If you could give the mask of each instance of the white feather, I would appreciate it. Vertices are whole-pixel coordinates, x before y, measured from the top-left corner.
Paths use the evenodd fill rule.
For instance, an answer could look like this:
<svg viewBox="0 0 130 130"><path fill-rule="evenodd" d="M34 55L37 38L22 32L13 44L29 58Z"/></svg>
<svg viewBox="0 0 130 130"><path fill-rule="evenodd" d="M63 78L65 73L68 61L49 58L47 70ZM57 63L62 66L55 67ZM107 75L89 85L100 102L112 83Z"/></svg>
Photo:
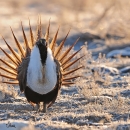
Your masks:
<svg viewBox="0 0 130 130"><path fill-rule="evenodd" d="M39 50L37 46L34 46L34 47L31 53L30 60L27 72L27 86L31 88L34 91L40 94L45 94L49 92L55 87L57 80L56 69L56 65L53 58L51 49L49 47L47 50L47 57L45 65L45 68L43 68L43 66L41 62L41 59Z"/></svg>

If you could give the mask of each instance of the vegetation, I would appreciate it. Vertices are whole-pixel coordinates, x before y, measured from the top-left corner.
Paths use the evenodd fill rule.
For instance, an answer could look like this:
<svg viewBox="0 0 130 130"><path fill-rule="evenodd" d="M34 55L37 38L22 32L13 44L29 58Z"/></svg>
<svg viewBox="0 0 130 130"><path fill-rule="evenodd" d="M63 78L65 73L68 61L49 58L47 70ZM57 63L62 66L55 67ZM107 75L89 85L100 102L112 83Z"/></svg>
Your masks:
<svg viewBox="0 0 130 130"><path fill-rule="evenodd" d="M0 121L1 119L0 126L5 121L7 124L9 120L13 124L15 123L11 120L18 120L21 122L30 121L30 125L20 129L25 130L29 128L32 129L42 129L90 129L94 130L98 129L111 130L117 129L118 130L130 129L130 88L129 84L130 78L129 72L130 58L129 60L130 52L129 46L130 42L130 32L129 30L130 26L129 21L130 17L129 13L130 9L129 8L130 4L129 0L105 0L84 0L77 0L77 2L70 0L65 1L61 0L50 0L49 2L46 0L40 0L37 2L36 0L22 1L11 0L7 3L4 1L0 1L2 8L0 9L1 19L0 33L4 36L11 46L14 46L13 39L8 25L11 25L19 40L23 43L22 34L19 26L21 18L27 34L28 32L28 16L30 17L33 30L35 29L37 14L41 13L44 29L47 26L49 18L51 17L51 39L60 23L61 27L59 35L59 42L63 38L71 26L72 29L64 49L67 49L70 44L80 36L79 44L72 50L75 51L84 45L83 49L77 57L84 54L86 55L83 59L79 61L79 64L83 64L85 67L79 72L83 74L83 77L76 80L76 85L66 87L63 86L56 102L48 111L46 114L42 113L37 113L27 102L22 93L19 92L18 86L9 86L6 84L0 84ZM3 41L1 40L0 45L6 49L7 49ZM4 55L1 51L0 54L1 58L4 59ZM0 80L4 80L0 76Z"/></svg>

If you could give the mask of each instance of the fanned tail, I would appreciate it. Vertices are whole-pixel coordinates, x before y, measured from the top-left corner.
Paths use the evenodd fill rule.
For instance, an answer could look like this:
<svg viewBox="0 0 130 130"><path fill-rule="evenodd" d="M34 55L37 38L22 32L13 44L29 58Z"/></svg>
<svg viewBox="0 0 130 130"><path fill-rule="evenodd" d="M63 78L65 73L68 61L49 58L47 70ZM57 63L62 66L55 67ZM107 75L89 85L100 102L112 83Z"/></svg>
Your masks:
<svg viewBox="0 0 130 130"><path fill-rule="evenodd" d="M9 60L13 62L17 67L18 63L14 57L9 54L4 50L0 47L1 51L7 56Z"/></svg>
<svg viewBox="0 0 130 130"><path fill-rule="evenodd" d="M56 43L57 38L59 30L59 27L53 39L52 40L51 44L50 45L50 49L51 49L53 54L54 54Z"/></svg>
<svg viewBox="0 0 130 130"><path fill-rule="evenodd" d="M6 41L2 35L2 37L3 39L9 49L12 53L15 58L17 59L18 63L22 62L21 61L21 58L19 54L18 56L18 53L12 49Z"/></svg>
<svg viewBox="0 0 130 130"><path fill-rule="evenodd" d="M10 84L14 85L18 85L19 84L18 80L14 81L2 81L2 83Z"/></svg>
<svg viewBox="0 0 130 130"><path fill-rule="evenodd" d="M38 19L37 30L36 37L36 41L37 41L42 38L42 27L41 20L41 16L39 16Z"/></svg>
<svg viewBox="0 0 130 130"><path fill-rule="evenodd" d="M49 19L48 29L47 27L46 33L44 37L45 40L46 38L46 40L49 45L49 37L50 25L50 21Z"/></svg>
<svg viewBox="0 0 130 130"><path fill-rule="evenodd" d="M20 64L21 64L22 60L23 57L24 59L26 52L26 51L19 42L14 34L14 33L11 27L10 26L12 34L18 51L17 53L7 42L4 38L2 35L2 37L5 43L12 54L13 55L11 55L5 51L5 50L0 47L1 50L11 62L11 63L8 61L4 60L0 58L0 61L4 64L1 66L0 67L0 71L1 69L3 71L1 74L1 71L0 72L0 76L5 78L9 80L10 81L2 81L2 83L13 84L18 84L17 75L17 69ZM21 27L22 25L22 30L25 43L27 47L29 46L24 30L22 24ZM7 68L6 69L3 65L6 65ZM3 72L7 72L4 74L3 74Z"/></svg>
<svg viewBox="0 0 130 130"><path fill-rule="evenodd" d="M57 57L62 49L65 42L70 31L71 30L69 30L65 38L64 39L60 44L56 50L54 54L54 56L57 60L59 58Z"/></svg>
<svg viewBox="0 0 130 130"><path fill-rule="evenodd" d="M11 27L10 26L12 34L16 44L17 48L19 52L22 56L22 58L25 57L25 51L21 45L18 41L15 35L14 34L14 33Z"/></svg>
<svg viewBox="0 0 130 130"><path fill-rule="evenodd" d="M5 78L10 79L10 81L2 81L2 83L13 84L18 84L17 75L17 69L20 64L21 64L22 60L22 59L26 57L27 53L30 53L36 41L42 38L42 30L41 18L39 15L38 20L37 31L36 36L36 40L35 42L34 37L32 29L29 18L29 27L30 39L30 43L28 40L23 27L22 22L21 23L22 32L24 41L24 47L20 44L15 35L11 27L11 31L17 48L18 52L13 49L7 42L4 38L2 35L2 37L5 43L12 54L13 55L8 54L5 50L0 47L0 49L6 56L11 62L11 63L0 58L0 60L3 64L7 66L7 68L0 66L0 70L1 70L7 73L7 75L3 74L0 73L0 77L1 76ZM56 47L57 40L59 29L60 28L59 26L50 44L49 43L50 22L50 20L49 19L49 23L45 34L43 37L47 41L48 45L48 46L52 51L54 58L59 62L62 80L61 78L61 84L64 85L68 86L69 85L74 84L74 80L77 78L82 77L81 75L71 75L76 71L84 67L82 66L74 68L71 67L84 57L84 55L78 58L72 59L83 49L81 48L72 54L70 54L70 52L72 49L77 43L79 39L79 38L64 52L62 52L63 47L70 31L70 29L68 32L65 37L59 45L60 46Z"/></svg>
<svg viewBox="0 0 130 130"><path fill-rule="evenodd" d="M4 71L13 75L17 76L17 73L13 71L10 69L8 69L4 67L0 66L0 69Z"/></svg>
<svg viewBox="0 0 130 130"><path fill-rule="evenodd" d="M0 59L1 62L8 67L15 72L17 72L17 66L14 65L4 60Z"/></svg>
<svg viewBox="0 0 130 130"><path fill-rule="evenodd" d="M71 48L67 48L69 49L59 57L58 60L61 62L69 53L76 43L78 42L79 38L72 44L73 45L69 47Z"/></svg>
<svg viewBox="0 0 130 130"><path fill-rule="evenodd" d="M29 21L29 27L30 33L31 45L31 50L33 48L34 44L34 38L31 26L30 22L30 18Z"/></svg>
<svg viewBox="0 0 130 130"><path fill-rule="evenodd" d="M11 79L16 80L16 78L18 77L14 76L3 74L0 73L0 76L4 77L8 79Z"/></svg>

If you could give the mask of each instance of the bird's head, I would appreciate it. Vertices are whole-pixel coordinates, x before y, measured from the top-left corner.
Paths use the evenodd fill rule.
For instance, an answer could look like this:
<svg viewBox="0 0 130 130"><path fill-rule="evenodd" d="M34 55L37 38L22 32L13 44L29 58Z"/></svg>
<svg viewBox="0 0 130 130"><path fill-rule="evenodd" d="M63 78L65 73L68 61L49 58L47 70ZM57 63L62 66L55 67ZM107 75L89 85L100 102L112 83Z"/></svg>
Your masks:
<svg viewBox="0 0 130 130"><path fill-rule="evenodd" d="M36 43L37 48L38 47L40 54L42 64L44 65L47 57L47 50L48 46L46 45L48 45L46 40L44 39L39 39Z"/></svg>
<svg viewBox="0 0 130 130"><path fill-rule="evenodd" d="M47 41L44 39L39 39L36 43L36 44L39 48L44 47L48 48L47 47Z"/></svg>

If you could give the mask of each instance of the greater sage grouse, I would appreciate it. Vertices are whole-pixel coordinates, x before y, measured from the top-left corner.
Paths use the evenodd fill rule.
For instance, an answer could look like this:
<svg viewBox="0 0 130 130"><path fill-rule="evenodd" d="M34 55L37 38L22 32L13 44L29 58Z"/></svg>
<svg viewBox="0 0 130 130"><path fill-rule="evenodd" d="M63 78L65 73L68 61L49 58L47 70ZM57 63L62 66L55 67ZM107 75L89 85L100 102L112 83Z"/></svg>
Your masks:
<svg viewBox="0 0 130 130"><path fill-rule="evenodd" d="M31 42L28 41L23 28L22 23L21 24L22 31L24 40L24 46L21 45L17 39L12 29L11 30L15 43L17 47L17 50L12 49L12 47L8 44L4 38L3 39L8 48L12 54L7 53L4 49L0 48L9 60L4 60L0 58L0 60L4 66L0 66L1 71L3 72L0 72L0 76L9 79L5 81L4 80L0 81L3 83L12 84L19 84L21 92L24 92L25 96L30 104L34 106L36 103L39 108L40 106L40 102L43 102L43 111L45 112L47 108L51 106L55 101L57 97L59 91L62 85L69 85L74 84L73 80L78 77L80 77L80 75L76 75L72 76L71 72L72 73L84 67L80 66L75 68L70 67L73 65L83 57L83 56L79 58L72 60L73 58L82 48L81 48L73 54L71 56L69 53L76 43L77 43L78 39L65 51L63 51L63 47L66 39L69 33L69 31L63 40L59 45L60 46L56 46L56 42L59 29L59 27L54 37L51 42L50 44L49 42L49 38L50 22L49 23L45 36L42 35L41 20L39 17L37 28L37 32L36 37L35 39L34 37L30 23L30 19L29 21L29 25ZM3 73L4 70L7 73Z"/></svg>

